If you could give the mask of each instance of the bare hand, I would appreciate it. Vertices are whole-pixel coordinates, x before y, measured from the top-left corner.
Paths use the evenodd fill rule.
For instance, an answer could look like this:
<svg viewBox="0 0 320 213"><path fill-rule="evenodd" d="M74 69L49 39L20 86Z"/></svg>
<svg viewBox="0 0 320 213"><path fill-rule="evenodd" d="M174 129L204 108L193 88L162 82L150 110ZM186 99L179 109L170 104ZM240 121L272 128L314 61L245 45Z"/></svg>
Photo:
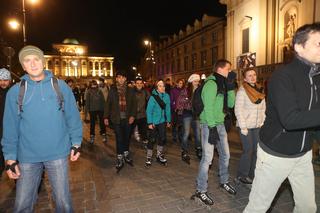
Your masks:
<svg viewBox="0 0 320 213"><path fill-rule="evenodd" d="M169 128L171 127L171 123L168 122L167 125L168 129Z"/></svg>
<svg viewBox="0 0 320 213"><path fill-rule="evenodd" d="M135 120L133 116L132 116L130 117L129 118L129 124L132 124L134 121Z"/></svg>
<svg viewBox="0 0 320 213"><path fill-rule="evenodd" d="M19 179L20 175L20 171L18 165L16 165L15 168L15 173L11 170L10 169L6 171L7 174L10 179ZM6 163L6 165L10 165L16 162L15 160L7 160Z"/></svg>
<svg viewBox="0 0 320 213"><path fill-rule="evenodd" d="M109 126L109 120L105 118L104 120L104 124L107 126Z"/></svg>
<svg viewBox="0 0 320 213"><path fill-rule="evenodd" d="M70 156L70 160L73 161L77 161L80 156L80 152L76 152L78 153L75 155L74 154L74 150L71 150Z"/></svg>
<svg viewBox="0 0 320 213"><path fill-rule="evenodd" d="M148 125L149 130L150 129L154 129L154 125L153 124L149 124L151 125Z"/></svg>

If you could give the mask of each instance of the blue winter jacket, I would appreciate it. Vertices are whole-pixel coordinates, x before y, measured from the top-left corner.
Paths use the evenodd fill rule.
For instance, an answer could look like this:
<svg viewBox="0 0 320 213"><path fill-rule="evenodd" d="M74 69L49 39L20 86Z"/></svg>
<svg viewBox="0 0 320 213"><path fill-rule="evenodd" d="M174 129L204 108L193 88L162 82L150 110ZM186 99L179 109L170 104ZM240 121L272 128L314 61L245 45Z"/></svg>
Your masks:
<svg viewBox="0 0 320 213"><path fill-rule="evenodd" d="M79 112L77 108L74 96L69 86L63 80L58 80L59 87L64 97L64 113L60 108L56 93L51 84L52 73L49 71L45 71L45 79L39 82L32 81L27 74L22 77L27 83L26 91L23 102L22 113L18 109L18 105L19 83L15 85L8 91L6 99L3 123L3 134L2 143L4 156L6 160L17 160L23 163L29 163L49 161L66 157L70 152L71 145L80 145L82 140L82 124Z"/></svg>
<svg viewBox="0 0 320 213"><path fill-rule="evenodd" d="M162 110L161 108L153 96L150 96L147 106L147 111L146 109L147 117L147 123L149 124L153 124L155 125L166 122L171 122L171 117L170 102L170 98L168 94L166 93L159 93L155 90L153 90L152 93L154 95L159 95L166 105L165 110Z"/></svg>

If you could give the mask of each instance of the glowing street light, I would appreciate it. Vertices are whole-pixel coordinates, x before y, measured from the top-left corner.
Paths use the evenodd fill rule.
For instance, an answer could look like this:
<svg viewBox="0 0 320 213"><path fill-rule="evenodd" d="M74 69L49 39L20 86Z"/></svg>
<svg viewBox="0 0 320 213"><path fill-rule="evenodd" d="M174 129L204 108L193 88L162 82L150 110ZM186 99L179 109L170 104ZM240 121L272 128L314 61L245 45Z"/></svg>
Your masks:
<svg viewBox="0 0 320 213"><path fill-rule="evenodd" d="M24 44L25 46L27 42L26 31L26 13L25 4L25 0L22 0L22 4L23 20L23 24L22 28L23 32L23 38ZM38 0L30 0L28 1L32 4L36 4L40 1Z"/></svg>
<svg viewBox="0 0 320 213"><path fill-rule="evenodd" d="M14 30L16 30L20 27L20 23L15 19L10 19L8 22L9 27Z"/></svg>

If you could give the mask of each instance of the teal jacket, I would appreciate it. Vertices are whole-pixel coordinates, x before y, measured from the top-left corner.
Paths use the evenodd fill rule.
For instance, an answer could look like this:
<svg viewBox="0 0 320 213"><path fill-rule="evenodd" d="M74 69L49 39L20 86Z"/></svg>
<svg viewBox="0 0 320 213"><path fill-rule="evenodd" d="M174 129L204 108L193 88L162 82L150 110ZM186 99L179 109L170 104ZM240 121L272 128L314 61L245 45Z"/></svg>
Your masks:
<svg viewBox="0 0 320 213"><path fill-rule="evenodd" d="M80 145L82 140L82 124L74 96L69 86L63 80L58 80L59 87L64 99L64 112L60 109L56 94L51 83L52 72L45 70L45 78L39 82L32 81L27 74L21 77L27 81L27 85L23 103L23 111L19 112L18 105L19 83L14 85L7 93L4 116L4 125L2 143L4 156L6 160L18 160L23 163L31 163L49 161L64 158L70 154L70 149L72 145Z"/></svg>
<svg viewBox="0 0 320 213"><path fill-rule="evenodd" d="M215 78L212 74L205 80L205 84L202 91L201 96L203 101L204 107L204 108L200 115L200 123L205 124L206 124L210 127L213 127L224 123L224 119L225 115L223 111L224 94L218 94L217 96L217 85L215 81L214 82ZM228 90L228 99L227 104L228 102L228 107L230 108L234 107L235 101L235 92L234 90L230 90L229 92Z"/></svg>
<svg viewBox="0 0 320 213"><path fill-rule="evenodd" d="M157 95L159 95L166 105L165 110L162 110L161 108L153 96L150 96L147 106L147 111L146 109L147 117L147 123L149 124L153 124L155 125L166 122L171 122L171 117L170 102L170 98L168 94L166 93L161 93L159 94L155 89L154 91L153 89L152 94Z"/></svg>

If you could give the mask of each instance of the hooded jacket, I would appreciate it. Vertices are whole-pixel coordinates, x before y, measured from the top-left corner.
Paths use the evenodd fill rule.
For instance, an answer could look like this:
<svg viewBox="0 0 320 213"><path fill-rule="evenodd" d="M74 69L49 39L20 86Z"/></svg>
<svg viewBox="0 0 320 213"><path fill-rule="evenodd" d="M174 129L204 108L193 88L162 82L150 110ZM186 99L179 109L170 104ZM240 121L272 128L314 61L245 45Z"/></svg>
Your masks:
<svg viewBox="0 0 320 213"><path fill-rule="evenodd" d="M19 83L14 85L8 92L5 105L4 120L5 125L3 131L2 143L5 160L17 160L24 163L29 163L49 161L63 158L70 154L70 149L72 145L80 145L82 140L82 124L73 93L68 85L63 80L58 80L59 87L64 98L64 112L60 109L56 94L51 83L52 72L45 71L45 78L38 82L32 81L27 73L21 78L27 81L26 91L24 96L22 112L18 110Z"/></svg>
<svg viewBox="0 0 320 213"><path fill-rule="evenodd" d="M312 149L312 136L315 131L320 125L320 89L320 77L318 67L307 62L302 59L294 58L292 62L274 72L269 82L268 89L268 95L266 111L266 119L260 131L261 147L267 152L271 154L286 157L302 155Z"/></svg>
<svg viewBox="0 0 320 213"><path fill-rule="evenodd" d="M160 98L166 105L165 109L163 110L159 105L153 96L150 96L147 106L147 111L146 109L147 117L147 123L149 124L153 124L155 125L166 122L171 122L171 117L170 102L170 98L168 94L166 93L159 93L155 90L153 90L152 93L154 95L159 95Z"/></svg>
<svg viewBox="0 0 320 213"><path fill-rule="evenodd" d="M224 110L223 112L224 104L224 94L220 93L218 93L218 89L216 81L216 77L212 75L211 75L205 80L205 84L203 87L201 95L202 101L203 99L204 108L200 115L200 123L205 124L206 124L210 127L214 127L216 126L224 123L225 115ZM234 106L235 102L235 91L230 89L227 93L228 100L227 101L227 105L230 109Z"/></svg>

